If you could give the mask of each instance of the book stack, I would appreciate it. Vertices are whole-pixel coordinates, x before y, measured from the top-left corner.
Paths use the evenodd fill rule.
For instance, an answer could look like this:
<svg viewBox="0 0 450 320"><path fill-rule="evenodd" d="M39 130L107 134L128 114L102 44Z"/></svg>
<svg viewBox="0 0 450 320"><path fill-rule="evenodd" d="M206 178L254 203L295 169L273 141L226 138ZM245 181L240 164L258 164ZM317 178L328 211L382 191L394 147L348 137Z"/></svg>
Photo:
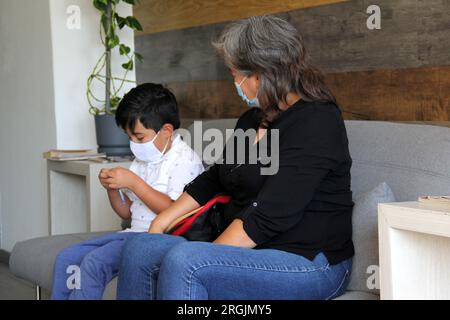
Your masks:
<svg viewBox="0 0 450 320"><path fill-rule="evenodd" d="M66 161L83 160L98 159L107 157L106 153L99 153L95 150L51 150L43 154L44 159L56 161Z"/></svg>
<svg viewBox="0 0 450 320"><path fill-rule="evenodd" d="M427 203L432 204L437 204L450 206L450 196L420 196L418 199L419 202Z"/></svg>

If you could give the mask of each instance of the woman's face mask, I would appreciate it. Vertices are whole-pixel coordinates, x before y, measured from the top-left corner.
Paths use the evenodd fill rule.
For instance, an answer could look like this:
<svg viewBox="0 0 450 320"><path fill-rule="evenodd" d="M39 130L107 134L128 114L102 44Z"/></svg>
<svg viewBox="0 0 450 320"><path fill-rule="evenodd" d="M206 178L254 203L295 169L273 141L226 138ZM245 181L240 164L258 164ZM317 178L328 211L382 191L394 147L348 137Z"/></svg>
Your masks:
<svg viewBox="0 0 450 320"><path fill-rule="evenodd" d="M155 145L154 142L160 133L160 130L157 135L150 141L145 143L136 143L130 140L130 148L132 152L138 160L150 163L156 163L160 162L163 158L163 156L167 149L169 142L169 138L162 153Z"/></svg>
<svg viewBox="0 0 450 320"><path fill-rule="evenodd" d="M235 85L239 96L247 103L249 107L260 107L259 101L257 97L259 95L257 94L255 98L251 100L246 96L241 87L242 83L246 82L244 81L248 79L247 75L239 84L235 82Z"/></svg>

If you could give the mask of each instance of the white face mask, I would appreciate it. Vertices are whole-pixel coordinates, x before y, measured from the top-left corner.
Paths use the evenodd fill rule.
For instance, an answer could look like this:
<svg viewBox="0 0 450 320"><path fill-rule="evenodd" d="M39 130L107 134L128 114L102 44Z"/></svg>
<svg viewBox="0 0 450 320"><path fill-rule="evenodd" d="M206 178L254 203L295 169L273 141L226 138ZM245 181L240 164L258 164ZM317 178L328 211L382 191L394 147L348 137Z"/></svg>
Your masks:
<svg viewBox="0 0 450 320"><path fill-rule="evenodd" d="M130 140L130 148L133 153L138 160L150 163L156 163L161 162L166 151L169 143L169 138L164 149L162 152L155 146L154 142L158 136L160 132L150 141L145 143L136 143Z"/></svg>

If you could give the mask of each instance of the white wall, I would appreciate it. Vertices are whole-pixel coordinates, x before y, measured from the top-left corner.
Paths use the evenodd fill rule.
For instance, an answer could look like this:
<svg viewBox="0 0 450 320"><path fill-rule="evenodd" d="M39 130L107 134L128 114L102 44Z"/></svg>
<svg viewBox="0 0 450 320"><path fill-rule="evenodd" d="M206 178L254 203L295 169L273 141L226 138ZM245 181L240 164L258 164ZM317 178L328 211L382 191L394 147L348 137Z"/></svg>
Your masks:
<svg viewBox="0 0 450 320"><path fill-rule="evenodd" d="M56 145L56 130L54 110L51 39L49 9L48 0L0 0L0 7L0 191L2 198L1 207L2 223L1 248L10 251L16 241L43 235L48 233L48 219L46 183L46 165L41 153Z"/></svg>
<svg viewBox="0 0 450 320"><path fill-rule="evenodd" d="M92 5L92 0L50 0L50 11L52 31L53 68L55 87L55 102L57 137L57 147L61 149L74 149L97 148L95 134L94 118L88 112L89 108L86 96L86 82L97 60L104 50L99 37L99 13ZM81 15L81 28L72 30L67 27L67 19L72 15L67 13L67 8L72 5L79 6ZM134 49L134 33L130 28L125 28L119 34L121 40ZM113 71L117 71L125 61L115 49L113 57L114 66ZM132 7L123 3L119 7L119 13L123 16L132 15ZM127 78L135 80L135 73L131 72ZM130 84L124 88L128 92Z"/></svg>
<svg viewBox="0 0 450 320"><path fill-rule="evenodd" d="M53 148L81 149L96 148L94 122L93 117L89 114L86 96L86 80L101 52L102 48L99 36L99 14L92 6L92 0L0 0L0 196L0 248L10 252L16 242L40 236L48 235L48 212L46 163L42 158L42 153ZM68 5L78 5L81 10L81 30L71 30L67 29ZM134 48L134 34L130 29L120 35L130 47ZM122 15L132 15L132 7L124 4L119 8ZM119 68L123 61L114 60ZM134 71L129 78L135 79Z"/></svg>

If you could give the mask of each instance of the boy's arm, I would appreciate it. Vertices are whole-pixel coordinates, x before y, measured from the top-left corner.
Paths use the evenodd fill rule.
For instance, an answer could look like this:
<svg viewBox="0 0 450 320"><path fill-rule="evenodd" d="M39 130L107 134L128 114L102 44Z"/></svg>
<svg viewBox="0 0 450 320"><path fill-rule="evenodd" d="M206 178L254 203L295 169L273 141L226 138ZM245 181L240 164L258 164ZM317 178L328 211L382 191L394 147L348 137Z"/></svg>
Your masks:
<svg viewBox="0 0 450 320"><path fill-rule="evenodd" d="M107 192L110 203L113 209L121 218L126 220L130 218L131 218L131 213L130 208L132 203L126 195L124 194L125 203L124 204L122 200L120 194L118 190L114 190L110 189Z"/></svg>
<svg viewBox="0 0 450 320"><path fill-rule="evenodd" d="M156 190L147 184L146 182L133 172L124 168L119 167L105 171L105 175L108 177L103 180L103 182L108 189L120 189L125 188L131 191L150 209L156 214L158 214L170 206L173 202L170 197ZM113 195L117 205L117 196L121 197L117 191L117 195Z"/></svg>
<svg viewBox="0 0 450 320"><path fill-rule="evenodd" d="M156 190L150 186L143 180L139 177L135 175L135 180L130 190L150 209L156 214L158 214L167 209L174 201L167 195Z"/></svg>
<svg viewBox="0 0 450 320"><path fill-rule="evenodd" d="M124 204L117 189L111 188L107 180L110 176L109 169L102 169L99 174L99 180L101 184L107 191L108 196L111 206L116 213L122 218L126 220L131 217L131 213L130 208L132 202L128 198L128 197L124 195L125 202Z"/></svg>

